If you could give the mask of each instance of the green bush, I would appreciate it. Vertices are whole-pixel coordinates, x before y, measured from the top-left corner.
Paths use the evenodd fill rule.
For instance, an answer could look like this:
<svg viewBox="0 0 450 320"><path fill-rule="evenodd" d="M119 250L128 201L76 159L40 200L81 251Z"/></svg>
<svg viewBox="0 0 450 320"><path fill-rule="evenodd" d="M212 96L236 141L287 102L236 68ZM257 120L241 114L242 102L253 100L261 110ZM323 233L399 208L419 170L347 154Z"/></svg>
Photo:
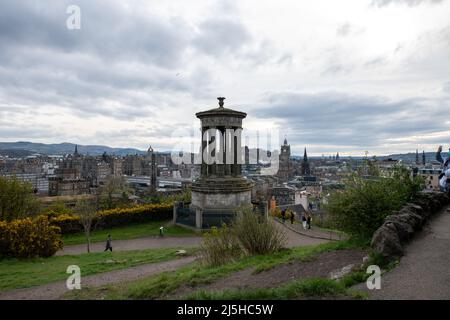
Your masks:
<svg viewBox="0 0 450 320"><path fill-rule="evenodd" d="M0 220L7 221L12 221L12 220L34 215L39 211L39 204L33 192L33 186L29 183L20 181L14 177L10 178L2 177L0 175Z"/></svg>
<svg viewBox="0 0 450 320"><path fill-rule="evenodd" d="M363 239L370 239L375 230L381 226L387 215L398 209L407 202L411 201L423 187L423 180L419 177L413 177L407 168L400 166L396 166L388 177L378 177L370 179L365 179L357 175L353 175L346 181L346 188L331 195L329 202L326 208L330 215L330 218L337 227L353 236L359 237Z"/></svg>
<svg viewBox="0 0 450 320"><path fill-rule="evenodd" d="M286 234L279 228L275 224L271 219L266 219L260 215L256 214L249 210L244 209L236 218L233 222L232 227L232 231L248 254L266 254L278 251L283 248L287 241Z"/></svg>
<svg viewBox="0 0 450 320"><path fill-rule="evenodd" d="M0 256L17 257L21 258L28 257L49 257L56 253L62 246L60 231L59 227L51 226L46 216L39 216L34 219L29 218L21 219L17 219L11 222L0 222Z"/></svg>
<svg viewBox="0 0 450 320"><path fill-rule="evenodd" d="M266 219L259 214L256 214L250 210L243 209L232 222L230 227L224 224L220 229L214 228L208 233L205 234L202 244L201 256L205 264L212 266L222 265L235 259L245 254L250 255L260 255L273 253L278 251L284 247L287 239L284 231L277 227L272 220Z"/></svg>
<svg viewBox="0 0 450 320"><path fill-rule="evenodd" d="M242 250L239 243L236 238L229 229L226 224L222 224L222 228L213 227L210 232L206 233L204 237L203 241L201 245L201 253L202 262L207 265L212 266L218 266L234 260L242 255Z"/></svg>

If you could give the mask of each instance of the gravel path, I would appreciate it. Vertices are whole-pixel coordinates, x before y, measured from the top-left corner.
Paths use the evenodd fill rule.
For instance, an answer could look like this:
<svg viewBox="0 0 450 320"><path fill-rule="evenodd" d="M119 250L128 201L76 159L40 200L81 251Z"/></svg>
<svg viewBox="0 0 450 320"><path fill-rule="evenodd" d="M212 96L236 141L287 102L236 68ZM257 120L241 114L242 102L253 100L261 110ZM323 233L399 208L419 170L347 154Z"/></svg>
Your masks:
<svg viewBox="0 0 450 320"><path fill-rule="evenodd" d="M141 250L145 249L160 248L189 247L200 246L202 238L200 237L148 237L146 238L142 238L127 240L113 240L112 244L114 251ZM311 238L310 237L301 235L283 227L280 223L277 223L279 227L283 229L287 234L288 241L286 246L291 247L319 244L326 242L328 240ZM86 244L81 244L79 245L73 245L64 247L64 249L59 251L56 255L74 255L86 253ZM91 252L102 252L105 248L105 243L99 242L91 244Z"/></svg>
<svg viewBox="0 0 450 320"><path fill-rule="evenodd" d="M381 279L381 289L377 290L369 291L370 299L450 299L450 212L448 207L432 219L428 225L424 229L406 248L405 256L400 261L399 265L390 272L383 275ZM359 285L356 289L368 291L364 285Z"/></svg>
<svg viewBox="0 0 450 320"><path fill-rule="evenodd" d="M192 262L196 259L194 256L190 256L173 260L157 263L142 265L126 269L119 270L81 277L81 287L92 287L101 286L123 282L136 280L143 277L147 277L164 271L171 271L186 265ZM54 283L28 288L11 290L0 294L0 300L49 300L60 299L64 294L68 292L65 281L62 281Z"/></svg>
<svg viewBox="0 0 450 320"><path fill-rule="evenodd" d="M149 237L145 238L141 238L128 240L112 240L113 251L141 250L145 249L162 248L187 247L192 247L199 246L201 242L201 237ZM59 251L56 255L74 255L86 253L86 244L74 245L64 247L63 250ZM105 248L105 243L99 242L91 244L91 252L102 252Z"/></svg>

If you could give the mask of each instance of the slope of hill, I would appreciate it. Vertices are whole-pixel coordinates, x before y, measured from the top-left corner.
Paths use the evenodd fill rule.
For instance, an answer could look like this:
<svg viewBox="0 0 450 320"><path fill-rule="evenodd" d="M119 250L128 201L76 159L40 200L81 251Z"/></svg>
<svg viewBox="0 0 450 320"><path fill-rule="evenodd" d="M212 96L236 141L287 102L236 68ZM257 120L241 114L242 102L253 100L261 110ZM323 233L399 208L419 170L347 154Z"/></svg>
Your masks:
<svg viewBox="0 0 450 320"><path fill-rule="evenodd" d="M71 143L49 144L26 142L0 142L0 149L4 154L6 150L10 153L17 151L21 153L27 152L48 155L61 155L73 153L76 145ZM147 152L132 148L112 148L107 146L95 145L78 145L78 151L80 154L99 155L105 153L123 156L129 154L144 154Z"/></svg>

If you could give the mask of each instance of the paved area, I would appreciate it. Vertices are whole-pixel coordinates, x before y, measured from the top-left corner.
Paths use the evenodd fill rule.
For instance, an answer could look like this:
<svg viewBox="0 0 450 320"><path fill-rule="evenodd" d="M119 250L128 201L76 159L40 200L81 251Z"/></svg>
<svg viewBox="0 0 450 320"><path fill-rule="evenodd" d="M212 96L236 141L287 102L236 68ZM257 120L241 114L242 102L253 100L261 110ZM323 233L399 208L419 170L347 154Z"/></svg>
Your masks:
<svg viewBox="0 0 450 320"><path fill-rule="evenodd" d="M328 240L306 236L298 233L290 229L285 225L281 223L277 222L276 221L276 225L280 228L286 233L287 239L287 247L296 247L310 245L315 245L328 242L330 241Z"/></svg>
<svg viewBox="0 0 450 320"><path fill-rule="evenodd" d="M283 223L281 219L276 218L275 221L282 223L286 228L299 234L306 237L322 239L327 240L335 240L337 241L344 240L347 238L343 235L332 231L326 231L313 226L309 229L304 229L302 224L298 222L291 224L290 220L287 220Z"/></svg>
<svg viewBox="0 0 450 320"><path fill-rule="evenodd" d="M448 207L433 218L427 226L406 248L405 256L400 261L399 265L390 272L383 275L381 279L381 289L377 290L369 291L370 299L450 299L450 212ZM358 286L358 289L365 289L365 286Z"/></svg>
<svg viewBox="0 0 450 320"><path fill-rule="evenodd" d="M92 275L81 278L81 287L94 287L108 285L128 281L136 280L143 277L147 277L161 272L174 270L195 261L195 256L186 257L159 263L147 264L130 268ZM65 281L61 281L55 283L27 288L11 290L0 294L0 300L49 300L60 299L64 294L68 292Z"/></svg>
<svg viewBox="0 0 450 320"><path fill-rule="evenodd" d="M146 238L142 238L127 240L113 240L112 243L114 251L121 251L136 250L160 248L189 247L199 246L201 242L201 237L148 237ZM55 255L75 255L85 253L87 252L85 243L84 244L76 245L66 246ZM105 248L105 243L101 242L91 244L91 252L102 252Z"/></svg>

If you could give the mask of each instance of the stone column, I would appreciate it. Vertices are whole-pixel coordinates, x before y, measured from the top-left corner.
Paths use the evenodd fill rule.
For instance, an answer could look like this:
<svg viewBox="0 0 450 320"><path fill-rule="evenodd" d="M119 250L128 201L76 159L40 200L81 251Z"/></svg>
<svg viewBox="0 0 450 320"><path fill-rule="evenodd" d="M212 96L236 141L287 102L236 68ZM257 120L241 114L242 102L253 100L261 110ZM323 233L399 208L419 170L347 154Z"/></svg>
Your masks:
<svg viewBox="0 0 450 320"><path fill-rule="evenodd" d="M204 159L203 154L207 144L207 142L203 140L203 138L204 134L207 129L207 128L202 126L201 133L202 137L201 138L201 151L200 157L201 155L201 177L206 177L207 175L207 166Z"/></svg>

